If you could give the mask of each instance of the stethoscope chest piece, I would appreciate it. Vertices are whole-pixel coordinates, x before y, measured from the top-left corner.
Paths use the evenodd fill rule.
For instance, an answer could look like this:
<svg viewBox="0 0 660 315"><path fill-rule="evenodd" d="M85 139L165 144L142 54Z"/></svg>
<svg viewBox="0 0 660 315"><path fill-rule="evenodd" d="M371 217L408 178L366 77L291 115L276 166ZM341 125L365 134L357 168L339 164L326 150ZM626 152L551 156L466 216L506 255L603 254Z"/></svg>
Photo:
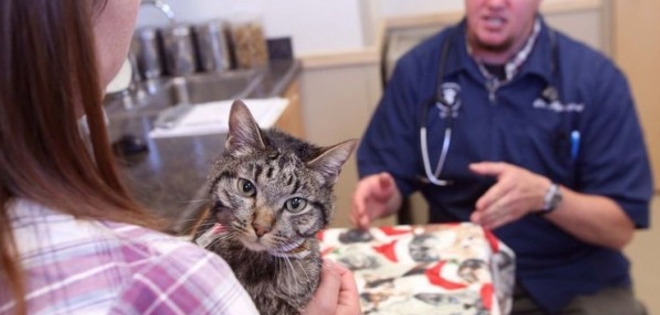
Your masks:
<svg viewBox="0 0 660 315"><path fill-rule="evenodd" d="M442 118L456 118L459 110L461 106L461 86L454 82L444 82L439 88L437 95L437 99L436 106L439 110L440 116Z"/></svg>

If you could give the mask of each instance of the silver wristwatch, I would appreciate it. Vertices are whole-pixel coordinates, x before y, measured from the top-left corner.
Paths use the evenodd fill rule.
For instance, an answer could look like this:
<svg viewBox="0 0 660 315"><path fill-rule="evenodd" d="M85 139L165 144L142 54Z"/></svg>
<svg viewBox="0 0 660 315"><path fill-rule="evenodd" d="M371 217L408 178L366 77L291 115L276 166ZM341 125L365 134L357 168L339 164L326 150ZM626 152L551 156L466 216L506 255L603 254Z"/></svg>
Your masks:
<svg viewBox="0 0 660 315"><path fill-rule="evenodd" d="M561 192L558 184L552 183L546 194L544 198L543 206L541 210L541 214L545 214L550 212L554 210L559 204L562 200Z"/></svg>

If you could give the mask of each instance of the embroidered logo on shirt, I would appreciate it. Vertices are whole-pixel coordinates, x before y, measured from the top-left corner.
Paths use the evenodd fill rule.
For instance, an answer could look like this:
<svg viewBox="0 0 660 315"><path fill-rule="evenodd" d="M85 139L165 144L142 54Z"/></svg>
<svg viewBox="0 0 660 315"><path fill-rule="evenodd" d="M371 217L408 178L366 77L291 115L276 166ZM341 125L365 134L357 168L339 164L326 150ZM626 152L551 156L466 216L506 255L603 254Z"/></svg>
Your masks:
<svg viewBox="0 0 660 315"><path fill-rule="evenodd" d="M585 104L581 103L568 103L564 104L557 100L549 102L544 99L540 97L533 102L533 108L545 109L553 111L558 113L565 112L583 112Z"/></svg>
<svg viewBox="0 0 660 315"><path fill-rule="evenodd" d="M436 102L436 105L440 111L440 117L445 118L451 115L452 119L458 116L458 112L461 105L460 95L461 89L460 85L456 83L452 82L447 82L442 84L440 88L440 94L442 98Z"/></svg>

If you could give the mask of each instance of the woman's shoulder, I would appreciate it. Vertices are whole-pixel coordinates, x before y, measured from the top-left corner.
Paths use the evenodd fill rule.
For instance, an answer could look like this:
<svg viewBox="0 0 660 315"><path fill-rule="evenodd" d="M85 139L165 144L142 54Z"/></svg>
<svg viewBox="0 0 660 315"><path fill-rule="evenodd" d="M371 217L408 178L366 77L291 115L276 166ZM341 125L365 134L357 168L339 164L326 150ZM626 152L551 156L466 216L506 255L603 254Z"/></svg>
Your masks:
<svg viewBox="0 0 660 315"><path fill-rule="evenodd" d="M170 255L180 251L188 252L189 255L204 256L206 252L185 239L169 235L140 226L125 223L78 218L72 215L60 212L33 201L22 199L17 199L10 204L9 211L12 226L23 251L41 251L46 247L51 250L59 248L68 248L82 246L93 246L97 244L106 250L117 251L126 254L127 259L136 259ZM91 251L80 251L89 254Z"/></svg>
<svg viewBox="0 0 660 315"><path fill-rule="evenodd" d="M20 199L11 203L9 212L17 242L23 255L29 257L38 257L47 255L70 256L78 259L97 260L97 263L114 263L117 267L127 268L134 272L156 263L163 265L179 266L185 268L201 259L218 257L212 261L222 268L228 268L219 257L197 246L185 238L177 237L135 225L117 222L82 219L54 210L32 201Z"/></svg>
<svg viewBox="0 0 660 315"><path fill-rule="evenodd" d="M180 253L186 253L197 257L206 256L208 252L189 241L189 238L170 235L140 226L130 224L108 221L100 221L93 223L99 227L99 234L128 249L127 256L130 259L138 259L141 257L155 257L173 255Z"/></svg>
<svg viewBox="0 0 660 315"><path fill-rule="evenodd" d="M25 266L28 270L37 268L44 279L34 279L33 283L55 282L64 284L56 288L70 293L73 288L67 288L70 279L81 279L90 284L87 291L102 300L97 305L102 308L108 307L120 313L128 309L149 312L160 309L167 313L170 307L180 308L187 305L195 308L208 307L211 311L230 306L244 310L245 315L255 313L253 304L234 276L228 265L217 255L201 248L184 238L176 237L134 225L115 222L78 219L70 215L61 213L30 201L20 200L11 204L12 224ZM37 307L51 305L55 301L37 301ZM27 290L40 290L39 286Z"/></svg>
<svg viewBox="0 0 660 315"><path fill-rule="evenodd" d="M221 257L194 244L186 237L175 237L140 227L111 222L102 222L106 227L111 230L121 239L122 257L131 267L132 274L112 309L120 311L129 306L140 313L153 311L159 309L158 313L170 313L172 307L191 307L187 311L200 311L204 313L245 314L257 314L254 304L236 278L228 265Z"/></svg>

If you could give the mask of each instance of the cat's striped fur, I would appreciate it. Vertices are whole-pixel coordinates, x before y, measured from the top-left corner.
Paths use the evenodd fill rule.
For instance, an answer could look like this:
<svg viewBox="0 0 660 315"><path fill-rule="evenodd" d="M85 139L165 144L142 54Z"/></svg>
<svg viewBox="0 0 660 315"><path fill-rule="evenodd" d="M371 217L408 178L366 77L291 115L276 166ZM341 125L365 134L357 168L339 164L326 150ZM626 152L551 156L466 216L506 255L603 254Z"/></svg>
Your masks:
<svg viewBox="0 0 660 315"><path fill-rule="evenodd" d="M342 166L355 148L356 140L351 140L329 147L318 147L277 130L260 130L245 104L237 100L232 106L229 123L230 129L225 145L225 152L214 164L208 178L209 198L215 205L195 231L195 241L222 256L229 264L237 277L252 297L261 314L298 314L310 300L318 285L322 263L315 233L326 226L334 215L333 187Z"/></svg>

